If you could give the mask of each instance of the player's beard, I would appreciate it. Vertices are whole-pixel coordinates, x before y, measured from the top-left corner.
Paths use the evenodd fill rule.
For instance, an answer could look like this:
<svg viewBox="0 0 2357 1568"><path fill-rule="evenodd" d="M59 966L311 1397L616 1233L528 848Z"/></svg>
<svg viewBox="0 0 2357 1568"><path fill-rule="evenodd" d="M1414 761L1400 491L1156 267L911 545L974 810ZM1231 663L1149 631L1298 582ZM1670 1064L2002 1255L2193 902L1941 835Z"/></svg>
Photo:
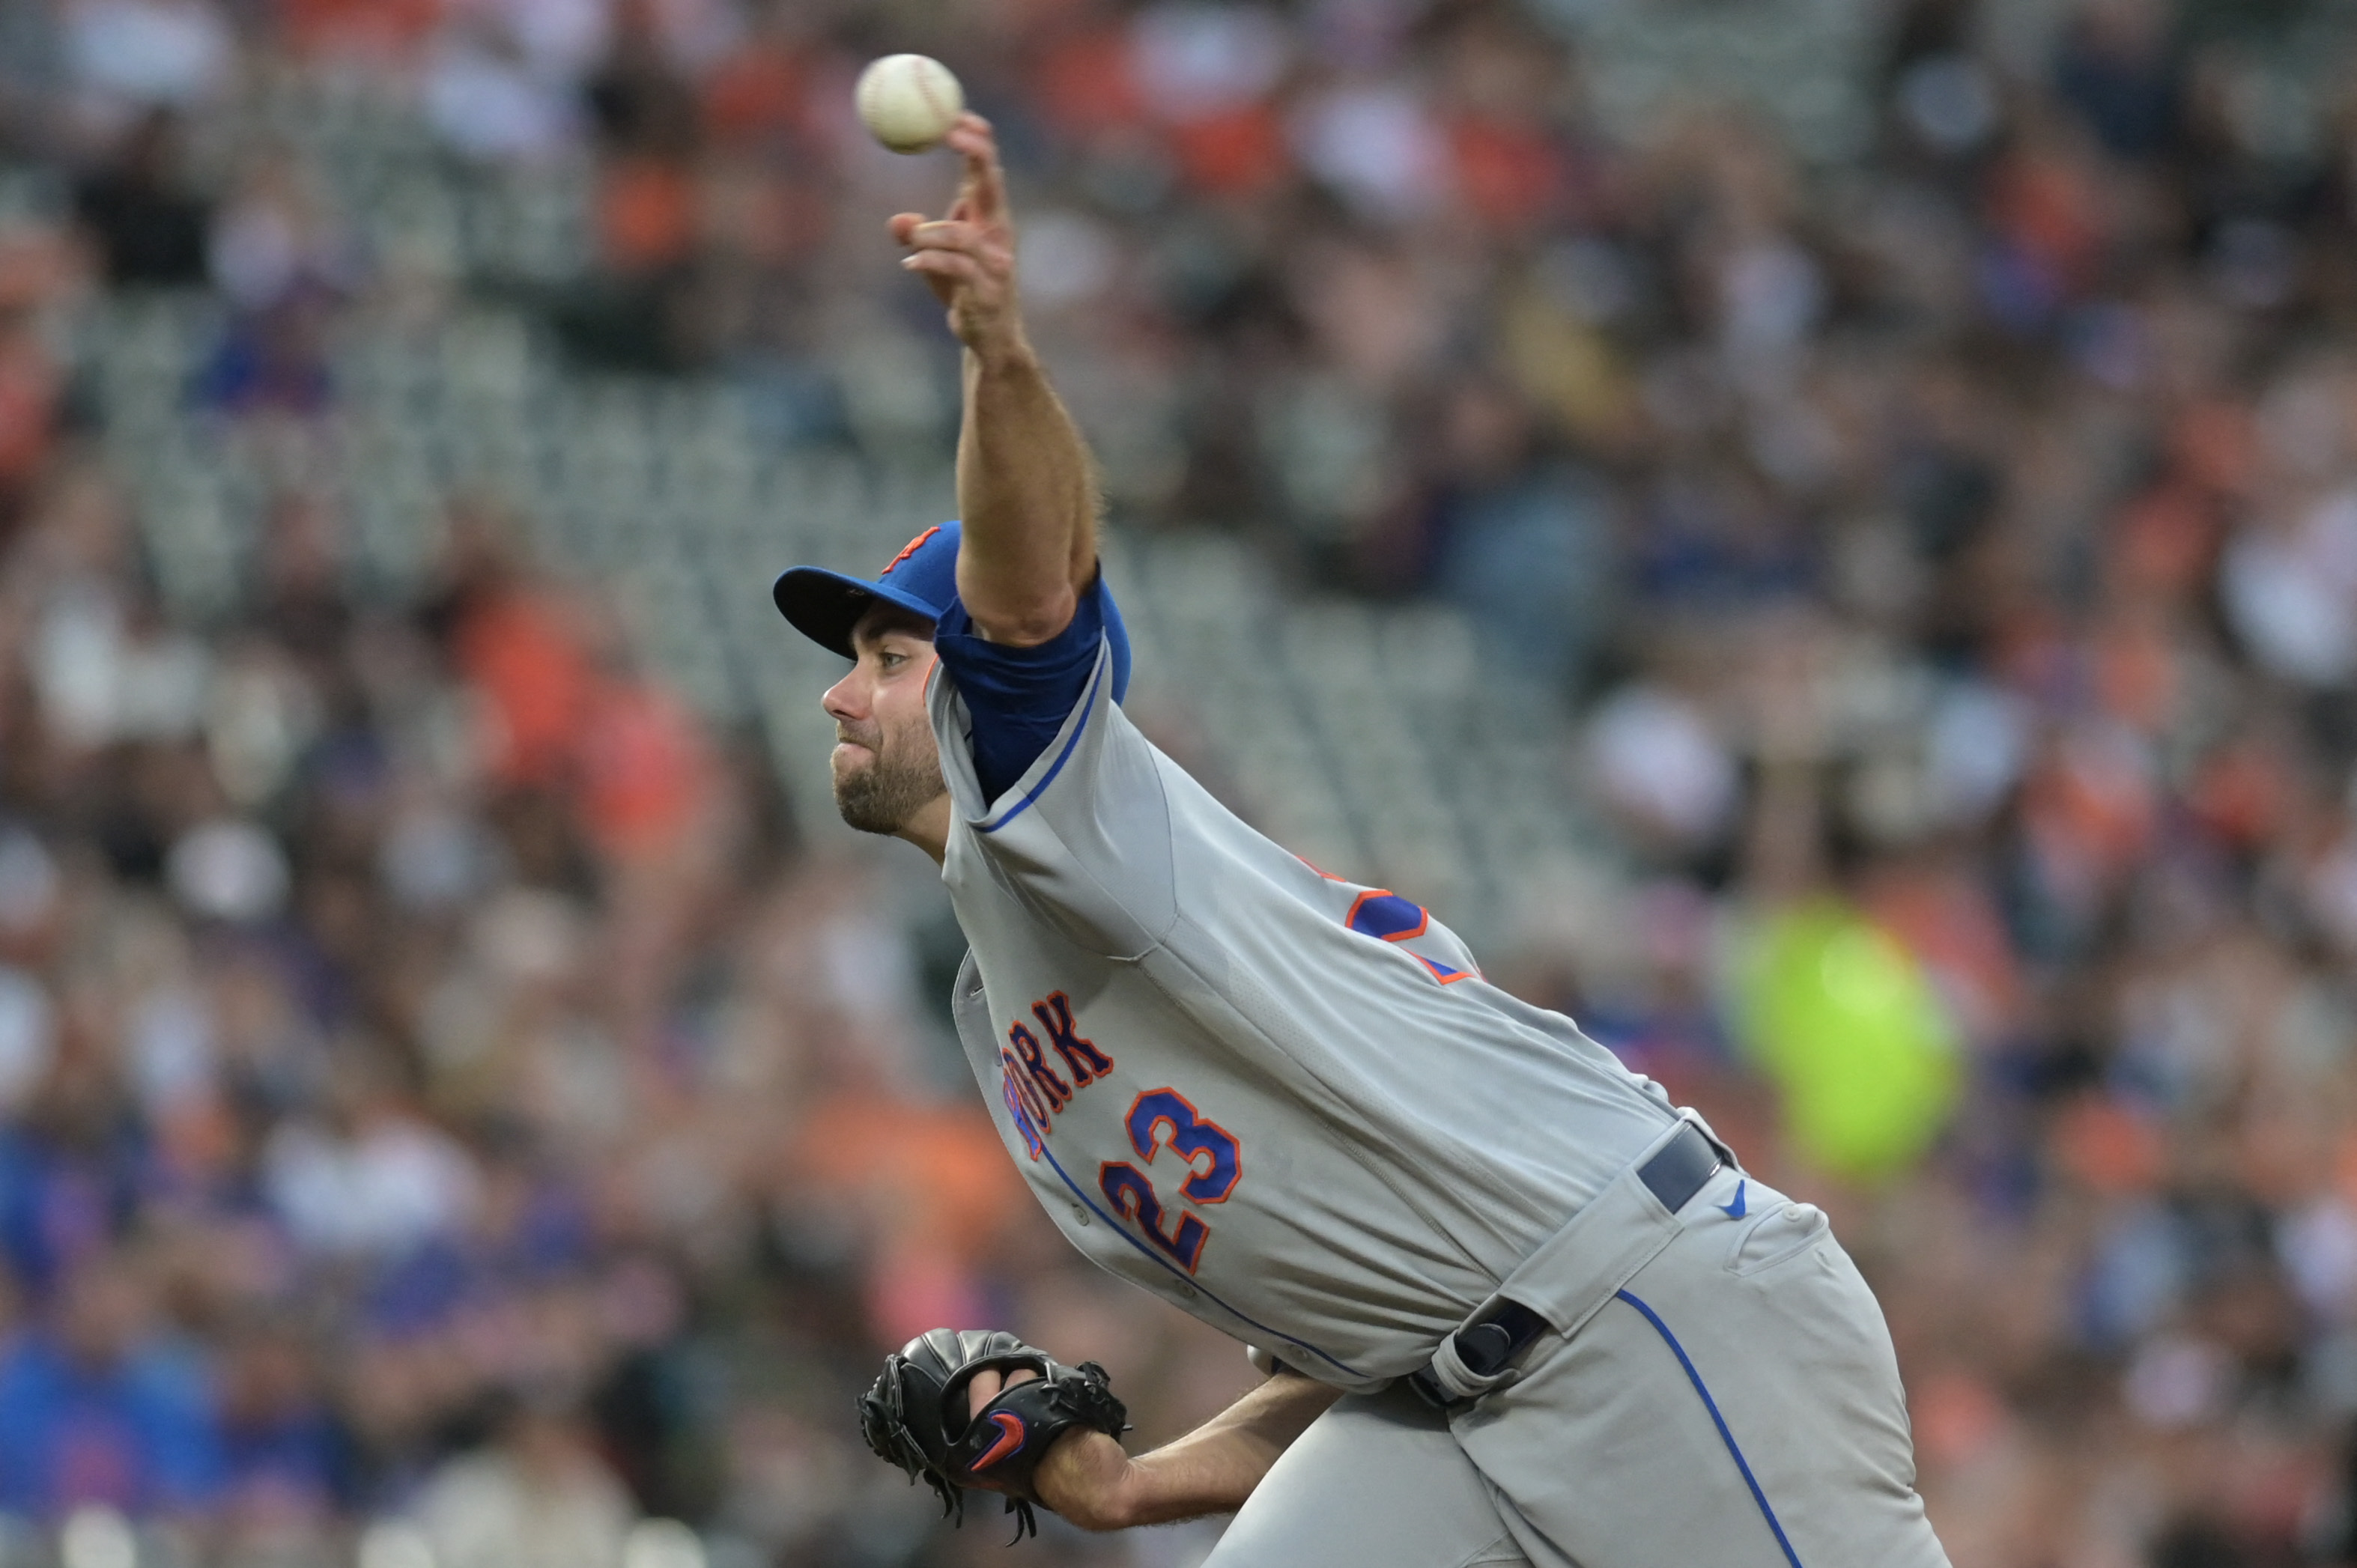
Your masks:
<svg viewBox="0 0 2357 1568"><path fill-rule="evenodd" d="M872 721L864 725L837 725L838 738L866 747L871 755L864 767L834 768L832 779L834 800L844 822L856 831L882 835L895 834L918 811L945 791L937 746L929 723L913 724L888 731Z"/></svg>

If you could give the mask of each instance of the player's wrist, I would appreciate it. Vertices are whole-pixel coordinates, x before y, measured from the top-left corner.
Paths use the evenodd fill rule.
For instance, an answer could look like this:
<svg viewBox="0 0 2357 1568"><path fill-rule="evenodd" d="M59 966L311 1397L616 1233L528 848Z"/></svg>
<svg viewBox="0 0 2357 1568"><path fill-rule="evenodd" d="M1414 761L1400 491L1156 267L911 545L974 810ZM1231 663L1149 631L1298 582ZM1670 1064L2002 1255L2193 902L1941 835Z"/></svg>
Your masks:
<svg viewBox="0 0 2357 1568"><path fill-rule="evenodd" d="M1041 374L1041 362L1018 321L993 326L964 338L965 349L975 370L985 377Z"/></svg>
<svg viewBox="0 0 2357 1568"><path fill-rule="evenodd" d="M1135 1463L1115 1439L1095 1431L1076 1430L1060 1436L1042 1459L1034 1482L1040 1501L1073 1525L1094 1532L1122 1530L1135 1521L1137 1511L1137 1479Z"/></svg>

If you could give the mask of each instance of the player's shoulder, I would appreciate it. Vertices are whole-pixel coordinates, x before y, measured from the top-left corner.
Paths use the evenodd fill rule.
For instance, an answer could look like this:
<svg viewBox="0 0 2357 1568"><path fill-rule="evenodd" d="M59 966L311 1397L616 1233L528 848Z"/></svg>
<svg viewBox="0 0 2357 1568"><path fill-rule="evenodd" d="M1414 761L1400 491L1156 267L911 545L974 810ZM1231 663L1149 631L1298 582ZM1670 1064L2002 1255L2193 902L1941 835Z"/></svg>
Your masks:
<svg viewBox="0 0 2357 1568"><path fill-rule="evenodd" d="M1279 850L1278 872L1291 884L1294 895L1315 913L1348 932L1396 949L1418 964L1431 979L1445 985L1482 976L1463 942L1416 899L1386 886L1353 881L1327 870L1299 854ZM1366 947L1359 950L1372 958L1381 950Z"/></svg>

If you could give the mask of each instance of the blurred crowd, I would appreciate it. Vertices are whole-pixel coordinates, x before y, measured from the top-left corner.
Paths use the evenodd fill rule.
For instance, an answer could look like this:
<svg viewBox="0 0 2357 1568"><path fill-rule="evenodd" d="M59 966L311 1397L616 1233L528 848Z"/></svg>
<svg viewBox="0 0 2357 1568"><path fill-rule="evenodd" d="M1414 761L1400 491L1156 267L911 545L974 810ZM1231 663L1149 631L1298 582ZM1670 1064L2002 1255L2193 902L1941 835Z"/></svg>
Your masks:
<svg viewBox="0 0 2357 1568"><path fill-rule="evenodd" d="M519 296L590 374L731 377L766 398L780 440L943 449L955 368L929 300L888 265L883 204L938 207L951 171L866 145L848 110L857 66L897 47L948 59L1008 148L1035 333L1096 446L1122 525L1239 532L1299 585L1461 606L1498 680L1565 733L1564 799L1609 826L1615 875L1540 910L1491 968L1704 1109L1766 1177L1827 1204L1888 1307L1909 1380L1925 1492L1959 1568L2263 1568L2357 1555L2357 113L2329 4L1891 0L1849 85L1874 109L1865 145L1808 164L1778 134L1775 100L1664 102L1637 133L1592 111L1580 6L1486 0L983 0L928 8L792 0L19 0L0 9L0 154L67 181L67 209L0 222L0 1552L94 1504L162 1561L670 1564L687 1520L714 1564L960 1563L996 1550L995 1515L953 1537L856 1444L846 1412L881 1349L935 1322L997 1322L1112 1366L1149 1441L1200 1420L1250 1380L1226 1342L1083 1270L1023 1198L941 1030L956 940L916 869L826 848L739 737L715 732L645 668L611 598L530 558L499 504L458 501L427 594L397 606L354 596L333 509L292 489L274 504L236 619L188 627L165 614L74 371L72 320L94 291L210 290L229 324L187 395L229 438L334 417L330 341L356 314L419 308L296 136L222 141L242 101L296 77L401 102L469 178L571 169L593 193L578 276ZM1209 1530L1090 1543L1051 1528L1031 1561L1180 1564Z"/></svg>
<svg viewBox="0 0 2357 1568"><path fill-rule="evenodd" d="M37 1527L99 1504L154 1529L156 1561L347 1562L358 1521L403 1518L442 1564L675 1564L626 1550L640 1515L690 1519L713 1535L712 1561L902 1563L922 1549L929 1510L855 1448L848 1411L881 1346L943 1320L1045 1319L1104 1354L1122 1332L1092 1283L1034 1268L1051 1241L918 1015L917 956L863 870L800 854L770 782L635 667L597 596L518 570L499 518L460 516L437 591L402 610L357 606L340 592L317 515L291 508L273 523L248 614L208 637L159 621L107 478L64 453L45 471L14 537L0 606L8 660L0 728L7 814L0 833L0 1252L8 1288L0 1359L0 1515ZM1195 1410L1247 1375L1222 1357Z"/></svg>

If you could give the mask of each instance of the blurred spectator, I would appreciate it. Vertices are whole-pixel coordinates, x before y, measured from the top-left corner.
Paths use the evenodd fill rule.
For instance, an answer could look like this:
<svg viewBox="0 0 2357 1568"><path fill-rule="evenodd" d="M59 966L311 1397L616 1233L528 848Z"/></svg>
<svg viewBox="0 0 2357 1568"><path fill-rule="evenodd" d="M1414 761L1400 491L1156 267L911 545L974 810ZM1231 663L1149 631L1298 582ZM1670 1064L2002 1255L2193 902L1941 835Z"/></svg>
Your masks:
<svg viewBox="0 0 2357 1568"><path fill-rule="evenodd" d="M2183 86L2170 7L2155 0L2101 0L2080 7L2057 60L2054 82L2061 100L2083 118L2107 152L2125 160L2143 160L2169 151L2179 132Z"/></svg>
<svg viewBox="0 0 2357 1568"><path fill-rule="evenodd" d="M348 1457L313 1352L294 1326L264 1319L241 1326L228 1333L220 1356L218 1401L224 1488L223 1508L233 1533L255 1544L325 1530L354 1498Z"/></svg>
<svg viewBox="0 0 2357 1568"><path fill-rule="evenodd" d="M41 1322L14 1341L0 1360L0 1505L19 1517L53 1520L79 1504L96 1503L143 1515L186 1516L212 1503L224 1479L217 1421L201 1361L157 1332L145 1283L127 1260L93 1258L68 1273Z"/></svg>
<svg viewBox="0 0 2357 1568"><path fill-rule="evenodd" d="M451 28L432 51L425 80L424 104L434 128L457 153L485 162L529 161L551 157L562 151L574 129L576 111L564 81L547 81L534 74L513 44L493 32L488 20Z"/></svg>
<svg viewBox="0 0 2357 1568"><path fill-rule="evenodd" d="M95 242L104 279L115 286L177 286L195 284L205 278L207 234L210 225L210 204L183 184L177 121L168 112L158 110L147 113L125 134L106 159L80 180L75 192L77 212Z"/></svg>
<svg viewBox="0 0 2357 1568"><path fill-rule="evenodd" d="M515 1397L494 1423L495 1439L481 1451L455 1457L427 1481L416 1510L439 1563L452 1568L620 1568L623 1545L636 1510L593 1449L577 1418L554 1395L539 1391Z"/></svg>
<svg viewBox="0 0 2357 1568"><path fill-rule="evenodd" d="M335 291L350 281L352 269L347 243L334 215L311 183L309 174L291 154L281 151L258 157L246 164L240 185L213 213L208 261L212 280L224 297L244 313L263 313L302 290Z"/></svg>
<svg viewBox="0 0 2357 1568"><path fill-rule="evenodd" d="M236 41L226 18L204 0L77 0L63 8L64 59L83 97L74 107L106 128L154 109L192 110L227 89L237 65Z"/></svg>
<svg viewBox="0 0 2357 1568"><path fill-rule="evenodd" d="M274 9L286 49L297 58L323 61L331 69L380 69L407 65L442 17L440 0L281 0Z"/></svg>
<svg viewBox="0 0 2357 1568"><path fill-rule="evenodd" d="M350 1254L394 1259L457 1229L473 1199L474 1168L459 1148L408 1111L384 1079L385 1069L355 1051L349 1054L334 1090L333 1122L323 1126L291 1120L276 1131L264 1155L264 1185L297 1245L330 1256Z"/></svg>
<svg viewBox="0 0 2357 1568"><path fill-rule="evenodd" d="M308 419L326 413L331 405L334 385L327 351L332 304L325 290L315 286L298 287L233 320L197 377L192 395L201 407L234 417Z"/></svg>
<svg viewBox="0 0 2357 1568"><path fill-rule="evenodd" d="M43 235L0 241L0 538L13 531L46 470L63 424L67 399L66 375L52 349L48 317L69 291L70 274L59 247Z"/></svg>

